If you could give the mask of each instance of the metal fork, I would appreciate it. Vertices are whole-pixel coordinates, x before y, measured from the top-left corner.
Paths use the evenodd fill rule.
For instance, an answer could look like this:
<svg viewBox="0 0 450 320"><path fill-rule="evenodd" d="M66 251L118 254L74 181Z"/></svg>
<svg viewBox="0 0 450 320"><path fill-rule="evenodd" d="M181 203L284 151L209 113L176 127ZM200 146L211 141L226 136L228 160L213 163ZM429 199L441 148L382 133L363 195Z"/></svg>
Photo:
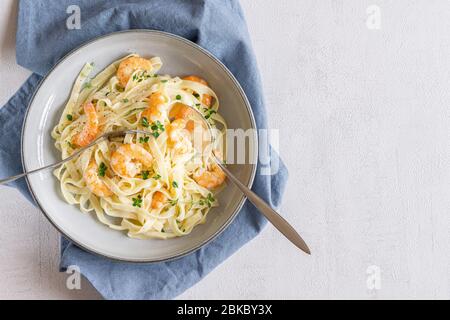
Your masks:
<svg viewBox="0 0 450 320"><path fill-rule="evenodd" d="M227 169L219 158L212 152L215 160L219 166L224 172L229 179L266 218L289 240L295 245L309 255L310 251L306 243L290 224L280 215L273 209L262 199L246 186ZM0 180L0 185L10 182L29 175L47 169L59 167L66 162L71 160L78 156L101 141L112 138L120 137L129 134L137 134L150 135L151 132L140 130L125 130L121 131L116 131L105 133L97 138L88 145L78 150L67 158L55 163L17 175ZM205 122L211 133L212 132L211 126L195 108L191 108L201 115L201 119ZM214 142L214 136L211 134L211 142Z"/></svg>

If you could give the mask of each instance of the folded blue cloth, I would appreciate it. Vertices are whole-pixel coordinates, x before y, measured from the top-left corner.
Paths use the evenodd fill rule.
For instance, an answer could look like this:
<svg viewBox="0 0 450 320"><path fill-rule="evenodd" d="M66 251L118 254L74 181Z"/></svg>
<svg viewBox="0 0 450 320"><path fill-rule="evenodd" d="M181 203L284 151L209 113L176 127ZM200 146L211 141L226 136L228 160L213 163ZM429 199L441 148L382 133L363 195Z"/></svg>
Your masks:
<svg viewBox="0 0 450 320"><path fill-rule="evenodd" d="M254 112L258 128L267 128L267 120L259 74L241 8L237 0L197 0L193 1L175 0L130 0L126 1L86 0L79 1L69 0L52 1L46 0L20 0L17 38L17 60L19 64L35 72L0 111L0 178L22 172L20 157L20 131L25 110L31 97L43 75L64 55L82 43L100 35L120 30L141 28L161 30L179 35L197 43L211 52L227 66L239 81L248 97ZM139 264L116 262L84 251L65 239L61 243L61 270L76 264L82 273L106 299L167 299L175 297L194 284L261 231L267 222L248 201L234 222L215 240L190 255L168 262L149 264ZM287 177L287 170L274 152L270 152L272 162L276 161L279 170L273 175L261 175L263 165L259 163L253 190L274 207L279 206ZM78 6L81 19L81 29L67 30L66 20L78 10L73 4ZM31 201L30 195L25 182L21 180L10 184L16 187Z"/></svg>

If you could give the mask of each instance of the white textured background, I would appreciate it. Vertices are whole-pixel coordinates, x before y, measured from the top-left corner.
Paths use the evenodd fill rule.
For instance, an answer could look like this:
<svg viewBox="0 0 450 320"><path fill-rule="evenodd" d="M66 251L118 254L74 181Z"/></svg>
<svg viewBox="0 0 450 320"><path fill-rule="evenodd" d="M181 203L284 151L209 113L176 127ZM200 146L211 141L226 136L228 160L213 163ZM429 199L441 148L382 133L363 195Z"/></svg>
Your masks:
<svg viewBox="0 0 450 320"><path fill-rule="evenodd" d="M308 242L313 252L311 258L302 254L285 240L271 227L216 269L202 281L179 297L189 299L214 298L362 298L450 298L450 129L450 2L443 0L402 1L322 0L298 1L242 0L262 76L271 127L281 129L280 152L290 170L290 177L282 211ZM2 187L0 193L0 298L99 298L98 294L84 281L81 290L66 290L66 275L58 273L58 234L38 210L33 208L17 191ZM4 104L30 73L15 64L15 42L16 6L14 0L2 0L0 6L0 105ZM381 8L381 30L368 30L366 8L373 3ZM372 264L381 268L381 290L368 290L366 269Z"/></svg>

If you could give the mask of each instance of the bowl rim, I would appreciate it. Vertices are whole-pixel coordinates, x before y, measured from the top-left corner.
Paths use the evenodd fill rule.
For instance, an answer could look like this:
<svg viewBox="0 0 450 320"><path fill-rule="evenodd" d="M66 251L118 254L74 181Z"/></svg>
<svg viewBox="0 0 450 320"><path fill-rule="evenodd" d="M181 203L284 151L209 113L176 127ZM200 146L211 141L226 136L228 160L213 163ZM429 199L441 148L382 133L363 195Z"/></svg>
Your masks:
<svg viewBox="0 0 450 320"><path fill-rule="evenodd" d="M27 171L24 154L24 135L30 109L38 92L47 79L60 64L69 59L80 50L93 43L103 39L126 33L150 33L174 39L192 47L207 56L223 70L234 84L242 98L251 123L252 129L254 129L253 138L255 142L254 163L252 166L250 177L245 185L251 188L255 179L258 163L257 159L259 152L259 138L256 133L257 127L254 115L249 101L245 93L240 84L228 68L216 57L211 53L197 44L183 37L164 31L145 29L129 29L110 33L96 37L83 43L62 57L46 74L40 81L28 103L23 122L21 132L21 161L24 171ZM198 244L192 248L171 256L158 259L149 258L137 259L132 259L109 255L88 246L75 239L67 234L53 221L51 217L46 211L35 195L28 176L26 176L25 180L32 197L40 210L57 231L76 245L84 250L97 256L103 257L114 261L136 263L150 263L167 262L181 258L194 252L216 239L234 220L242 208L247 198L242 194L237 206L235 210L220 228L211 236Z"/></svg>

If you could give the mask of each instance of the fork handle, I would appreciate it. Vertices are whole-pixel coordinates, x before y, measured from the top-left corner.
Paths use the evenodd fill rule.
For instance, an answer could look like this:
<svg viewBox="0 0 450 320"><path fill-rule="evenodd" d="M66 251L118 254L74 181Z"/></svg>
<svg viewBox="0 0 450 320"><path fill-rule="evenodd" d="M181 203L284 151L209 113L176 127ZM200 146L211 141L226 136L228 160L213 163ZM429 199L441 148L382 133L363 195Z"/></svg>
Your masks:
<svg viewBox="0 0 450 320"><path fill-rule="evenodd" d="M217 163L225 173L228 178L242 191L247 198L279 231L290 241L296 246L307 254L311 254L309 249L306 243L292 226L277 212L273 209L262 199L259 196L246 186L238 179L222 164L220 160L216 156L216 161Z"/></svg>
<svg viewBox="0 0 450 320"><path fill-rule="evenodd" d="M6 184L6 183L14 181L21 178L29 175L46 169L53 168L60 166L62 164L68 160L66 159L53 164L52 164L36 169L26 172L13 176L4 179L0 179L0 185Z"/></svg>
<svg viewBox="0 0 450 320"><path fill-rule="evenodd" d="M5 179L0 179L0 185L7 184L5 183L11 182L26 176L29 173L23 173L21 174L9 177Z"/></svg>

